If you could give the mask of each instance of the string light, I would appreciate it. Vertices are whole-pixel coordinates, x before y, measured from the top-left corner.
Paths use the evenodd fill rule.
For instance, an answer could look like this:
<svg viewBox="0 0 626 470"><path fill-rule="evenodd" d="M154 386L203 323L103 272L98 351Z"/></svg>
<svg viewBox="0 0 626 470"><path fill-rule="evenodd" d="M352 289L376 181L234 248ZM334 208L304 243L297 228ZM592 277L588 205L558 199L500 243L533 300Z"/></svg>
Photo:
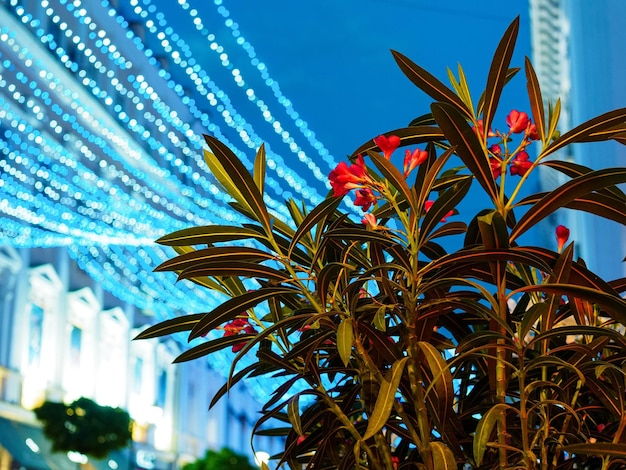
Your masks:
<svg viewBox="0 0 626 470"><path fill-rule="evenodd" d="M202 153L205 145L200 132L210 132L229 146L248 167L252 166L251 154L263 141L267 142L268 172L264 199L274 217L289 220L283 198L294 197L314 206L322 200L319 190L328 190L326 177L310 154L318 154L331 167L336 164L325 148L315 138L243 36L227 10L217 8L229 32L246 53L250 64L235 68L221 31L209 31L186 1L178 4L191 18L229 79L222 87L193 56L189 44L166 23L164 13L148 0L128 0L133 14L111 7L110 2L42 1L29 11L14 0L0 6L7 14L0 31L0 217L0 242L22 248L63 246L81 268L110 293L164 320L181 311L207 311L221 303L219 298L185 281L175 283L171 276L152 273L155 266L172 255L152 242L159 236L192 225L239 223L244 220L228 206L230 198L207 172ZM130 27L135 15L155 42L154 48ZM232 356L226 352L213 358L214 365L227 369ZM285 147L291 159L283 159L268 141ZM163 56L178 68L171 73L158 64ZM242 116L250 114L247 107L263 118L253 124ZM259 87L251 87L257 71L263 80ZM289 165L297 161L304 172ZM257 391L262 394L267 387L260 385ZM243 102L234 100L243 92ZM231 96L225 88L235 89Z"/></svg>

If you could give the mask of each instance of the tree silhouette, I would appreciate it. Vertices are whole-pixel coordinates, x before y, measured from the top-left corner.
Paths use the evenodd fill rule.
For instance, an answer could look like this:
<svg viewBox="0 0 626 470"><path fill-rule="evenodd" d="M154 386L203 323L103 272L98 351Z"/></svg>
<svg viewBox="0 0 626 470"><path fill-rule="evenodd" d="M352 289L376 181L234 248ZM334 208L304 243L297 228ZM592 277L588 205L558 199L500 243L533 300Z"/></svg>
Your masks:
<svg viewBox="0 0 626 470"><path fill-rule="evenodd" d="M33 410L38 420L42 422L44 434L52 443L52 451L57 452L75 451L96 458L104 458L112 451L127 447L131 439L131 420L129 414L122 409L99 405L90 399L82 397L67 405L63 403L45 401L43 405Z"/></svg>

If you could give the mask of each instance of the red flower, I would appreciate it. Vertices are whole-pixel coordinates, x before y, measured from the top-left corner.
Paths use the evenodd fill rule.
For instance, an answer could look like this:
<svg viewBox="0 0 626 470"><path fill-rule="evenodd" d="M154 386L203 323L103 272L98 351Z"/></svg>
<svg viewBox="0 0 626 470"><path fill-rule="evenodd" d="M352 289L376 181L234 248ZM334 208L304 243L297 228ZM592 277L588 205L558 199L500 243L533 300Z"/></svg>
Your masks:
<svg viewBox="0 0 626 470"><path fill-rule="evenodd" d="M365 214L361 222L365 225L372 229L376 229L378 226L376 218L373 214L369 213Z"/></svg>
<svg viewBox="0 0 626 470"><path fill-rule="evenodd" d="M427 200L425 203L424 208L425 206L425 211L428 212L434 203L435 202L431 200ZM447 218L455 214L453 210L451 210L441 219L442 220L439 222L444 223L447 221Z"/></svg>
<svg viewBox="0 0 626 470"><path fill-rule="evenodd" d="M495 157L489 157L489 161L494 179L501 177L503 167L501 157L501 153L502 153L500 145L493 145L488 148Z"/></svg>
<svg viewBox="0 0 626 470"><path fill-rule="evenodd" d="M258 333L256 329L249 323L247 318L237 318L223 326L225 337L230 336L237 335L243 332L247 334L254 334ZM232 352L235 353L240 351L245 345L247 341L243 341L232 346Z"/></svg>
<svg viewBox="0 0 626 470"><path fill-rule="evenodd" d="M385 136L383 135L379 135L373 139L374 143L378 146L383 153L386 159L390 159L392 153L397 149L401 142L401 140L398 136L394 135Z"/></svg>
<svg viewBox="0 0 626 470"><path fill-rule="evenodd" d="M506 122L510 129L510 133L520 133L526 131L528 125L530 121L527 114L524 112L520 112L516 110L512 110L506 118Z"/></svg>
<svg viewBox="0 0 626 470"><path fill-rule="evenodd" d="M411 172L414 169L419 165L423 163L428 157L428 152L418 149L414 149L412 153L408 148L405 152L404 163L404 177L406 178Z"/></svg>
<svg viewBox="0 0 626 470"><path fill-rule="evenodd" d="M517 175L521 176L525 175L532 165L533 162L529 161L529 157L528 153L524 151L520 151L515 158L511 161L510 174L513 175Z"/></svg>
<svg viewBox="0 0 626 470"><path fill-rule="evenodd" d="M484 134L483 123L482 119L481 119L477 122L477 126L472 128L477 135L482 138L483 134ZM498 135L492 131L492 129L488 129L487 137L495 137Z"/></svg>
<svg viewBox="0 0 626 470"><path fill-rule="evenodd" d="M536 126L534 123L530 123L527 128L526 131L526 135L529 140L539 140L539 136L537 131Z"/></svg>
<svg viewBox="0 0 626 470"><path fill-rule="evenodd" d="M351 189L355 189L371 182L371 178L369 176L362 157L359 155L355 163L348 166L345 162L340 162L335 169L330 172L329 176L329 180L333 190L333 197L341 197L348 193Z"/></svg>
<svg viewBox="0 0 626 470"><path fill-rule="evenodd" d="M368 188L364 188L356 191L355 205L360 206L364 212L368 210L376 201L376 198L372 190Z"/></svg>
<svg viewBox="0 0 626 470"><path fill-rule="evenodd" d="M597 425L597 431L600 433L602 433L606 427L606 425L602 423L601 423Z"/></svg>
<svg viewBox="0 0 626 470"><path fill-rule="evenodd" d="M558 225L555 230L555 233L558 245L558 252L560 253L562 250L565 244L568 240L570 235L570 230L566 227L562 225Z"/></svg>

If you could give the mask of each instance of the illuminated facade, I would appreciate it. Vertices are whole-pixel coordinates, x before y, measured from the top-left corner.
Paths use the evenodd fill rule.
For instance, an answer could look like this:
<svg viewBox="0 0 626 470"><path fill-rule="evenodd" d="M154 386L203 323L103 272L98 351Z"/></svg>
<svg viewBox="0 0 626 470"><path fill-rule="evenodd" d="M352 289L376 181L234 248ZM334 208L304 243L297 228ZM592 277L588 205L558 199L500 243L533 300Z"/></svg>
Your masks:
<svg viewBox="0 0 626 470"><path fill-rule="evenodd" d="M626 4L620 1L588 2L577 0L531 0L532 44L534 61L538 77L545 95L554 101L557 97L561 97L563 129L570 129L587 120L603 113L626 105L626 88L623 84L626 66L623 59L623 51L626 44L626 31L623 27L623 20L626 16ZM578 212L561 212L559 222L570 227L578 252L592 270L608 279L617 279L626 275L622 261L626 254L626 227L616 223ZM566 150L570 154L561 157L594 169L606 167L623 167L626 156L626 151L623 146L611 142L570 147ZM554 176L545 179L544 184L553 187L561 182Z"/></svg>
<svg viewBox="0 0 626 470"><path fill-rule="evenodd" d="M153 273L153 268L172 254L152 243L159 236L182 228L237 220L227 205L228 200L204 169L202 132L209 132L226 142L248 163L262 140L268 144L267 202L276 217L282 217L281 201L290 194L313 204L322 200L327 169L321 170L315 161L331 168L336 164L281 91L219 0L201 15L184 1L172 2L177 15L165 14L158 2L136 1L0 0L0 341L0 469L9 468L13 457L27 459L31 467L76 468L65 456L50 456L29 410L45 399L70 401L84 395L102 404L127 408L136 424L132 455L109 462L91 462L103 468L175 468L213 448L225 446L250 455L249 436L258 405L253 398L267 393L272 384L259 382L251 390L238 388L207 413L211 396L223 382L231 357L227 351L210 365L202 361L171 365L186 345L185 338L131 342L131 338L149 323L175 314L205 311L221 301L168 276ZM214 54L218 67L196 61L174 22L188 20L201 48ZM258 450L272 453L278 450L270 439L255 442ZM218 18L222 26L210 32L199 17ZM247 68L232 66L225 48L244 59ZM265 128L253 127L243 115L257 114ZM273 147L289 154L294 163L286 164ZM12 444L9 436L23 433L26 438Z"/></svg>

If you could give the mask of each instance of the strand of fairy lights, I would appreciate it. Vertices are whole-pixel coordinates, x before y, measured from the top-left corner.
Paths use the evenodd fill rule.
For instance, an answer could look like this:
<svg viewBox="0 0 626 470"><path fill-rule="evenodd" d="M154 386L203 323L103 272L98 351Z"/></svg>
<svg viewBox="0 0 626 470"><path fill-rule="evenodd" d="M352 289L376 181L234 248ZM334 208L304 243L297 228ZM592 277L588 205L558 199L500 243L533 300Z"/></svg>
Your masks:
<svg viewBox="0 0 626 470"><path fill-rule="evenodd" d="M50 41L45 39L48 36L42 34L40 38L44 44L47 42L50 49L60 58L62 63L69 69L77 72L79 77L83 76L83 85L92 89L94 95L105 103L109 102L109 97L105 90L99 87L95 80L87 78L85 70L78 70L78 65L74 62L69 60L69 57L63 49ZM182 190L182 194L188 196L193 196L194 202L205 209L211 209L212 207L206 199L186 188ZM170 153L163 155L164 146L153 138L149 143L151 147L167 160L173 160L178 157ZM144 130L138 123L134 129L131 125L129 129L139 135L140 139L146 139L142 134ZM219 189L212 184L208 189L213 196L220 197ZM143 106L142 102L133 95L133 103L141 109ZM219 215L227 220L231 219L228 214L230 211L225 210ZM124 121L132 123L133 120L126 115ZM189 206L185 209L190 212L194 212L193 207ZM66 25L63 29L68 33L72 32ZM60 21L58 15L51 18L54 20ZM221 200L227 201L227 197L222 195ZM19 10L17 15L26 13L22 10ZM93 58L94 54L89 54L89 58ZM169 171L163 176L170 176ZM118 56L118 62L121 60ZM179 181L175 182L180 185ZM90 25L95 24L91 22ZM203 178L199 175L196 176Z"/></svg>
<svg viewBox="0 0 626 470"><path fill-rule="evenodd" d="M274 116L265 102L259 99L253 88L246 87L243 70L235 68L224 49L216 40L214 35L207 30L206 38L209 43L209 50L218 54L221 65L231 71L230 75L238 87L244 89L247 99L255 104L259 109L265 121L271 125L273 131L282 138L283 142L288 145L289 150L296 155L301 162L305 163L312 172L315 178L327 184L326 177L313 161L295 141L288 131L283 128L280 122ZM190 50L182 38L174 37L175 33L168 34L167 22L162 12L157 13L156 18L161 28L158 33L153 19L148 19L149 15L144 13L150 12L151 0L142 0L149 9L143 9L139 4L139 0L131 0L130 4L135 7L134 11L143 19L150 32L154 33L164 43L165 51L181 66L182 62L176 59L175 54L179 54L179 51L173 51L170 45L174 41L188 61L192 58ZM189 14L199 32L205 29L195 9L189 10L187 2L178 4ZM265 82L270 84L273 80L268 77ZM279 101L284 103L286 99L280 96Z"/></svg>
<svg viewBox="0 0 626 470"><path fill-rule="evenodd" d="M253 69L257 70L262 78L270 88L279 104L283 106L288 116L293 120L296 127L309 142L312 147L317 150L319 154L326 163L330 169L335 168L338 163L321 142L315 137L315 133L308 128L308 123L300 117L298 112L293 108L292 101L283 94L280 88L279 82L275 79L271 78L267 65L258 59L253 45L246 41L239 30L238 24L232 19L229 10L223 6L223 0L214 0L214 4L218 7L217 12L225 19L224 25L231 30L232 35L236 38L236 44L241 47L248 56ZM198 29L205 29L197 15L193 15L195 24ZM185 12L189 8L185 8L186 0L181 0L185 2L181 6ZM191 16L192 9L188 12Z"/></svg>
<svg viewBox="0 0 626 470"><path fill-rule="evenodd" d="M197 91L206 98L210 105L217 108L227 124L237 130L244 143L251 148L258 147L263 141L237 110L231 105L228 96L195 62L189 67L189 63L193 58L186 43L179 37L173 38L174 33L167 34L172 29L167 27L167 23L162 13L158 13L156 18L162 30L158 32L152 19L148 19L148 10L143 9L134 1L135 11L146 21L145 25L151 33L156 34L164 48L174 63L182 68L190 77ZM268 156L268 167L276 171L279 177L283 178L289 185L315 204L321 201L319 194L308 186L305 180L301 178L295 173L286 171L283 159L266 145ZM174 50L171 46L173 41L181 50ZM274 130L280 134L281 126L274 126ZM220 111L217 104L220 100L224 109ZM248 99L256 101L254 95L248 94ZM208 128L211 132L214 126L209 124ZM186 60L180 58L181 51ZM250 165L244 155L242 159Z"/></svg>
<svg viewBox="0 0 626 470"><path fill-rule="evenodd" d="M47 138L34 128L26 136L33 142L37 142L39 147L29 145L25 147L19 133L7 129L4 135L8 139L0 142L0 149L6 158L0 164L0 168L6 176L3 182L3 193L17 195L20 202L30 205L36 218L28 218L29 223L38 223L47 229L65 230L68 226L82 230L74 232L74 236L99 236L101 242L107 240L125 239L134 244L147 242L163 234L163 229L153 229L161 225L183 228L182 224L174 219L166 220L163 213L155 211L149 207L143 207L126 194L102 179L94 185L95 175L77 161L73 166L74 177L70 180L63 177L67 168L61 164L55 164L51 170L35 162L34 157L40 160L43 155L68 163L71 157L65 149L55 141ZM26 123L7 110L5 101L0 97L0 118L5 118L20 126ZM9 207L4 207L7 213L21 207L13 200ZM77 207L77 202L83 199L87 201L88 208ZM132 230L143 235L132 240L128 231ZM41 180L53 174L55 178L44 185ZM98 225L94 220L100 215L102 225ZM123 214L126 207L133 209L129 214ZM67 193L70 197L61 197L59 191ZM12 142L17 148L11 149L7 143ZM107 192L112 192L116 197L108 197ZM50 204L46 203L45 195L49 198ZM9 162L15 162L17 166L11 166ZM18 165L24 168L24 172L19 169ZM97 188L102 180L102 188ZM106 206L107 212L101 212ZM56 221L63 220L62 224Z"/></svg>
<svg viewBox="0 0 626 470"><path fill-rule="evenodd" d="M92 265L93 268L90 273L94 279L98 278L98 270L104 266L106 274L103 278L103 284L107 290L118 293L119 298L123 298L123 290L120 290L120 281L119 270L120 266L128 260L134 259L132 254L125 258L127 255L123 252L119 252L117 253L107 253L107 255L100 260L102 262ZM149 308L154 302L144 295L142 298L145 305ZM167 309L159 308L160 313L167 316L171 311L171 306L167 306ZM75 250L86 249L86 247L78 247L74 246L70 249ZM106 258L110 258L114 260L113 264L109 263L107 266ZM127 299L132 301L136 304L136 299ZM147 290L150 292L155 293L155 290ZM180 293L176 296L180 298ZM149 266L153 266L152 262ZM151 277L146 280L151 280Z"/></svg>
<svg viewBox="0 0 626 470"><path fill-rule="evenodd" d="M138 123L133 124L132 120L128 116L124 111L120 112L125 116L120 120L131 124L130 130L140 135L143 140L147 141L151 148L160 153L162 157L169 161L176 159L177 157L170 153L163 154L164 147L161 142L146 134L146 130ZM68 69L80 72L77 62L70 61L69 57L61 47L56 47L49 38L48 40L49 46L57 55ZM84 79L82 84L98 91L93 94L103 100L105 105L111 106L114 101L107 95L106 91L99 87L96 81ZM279 201L265 199L269 206L275 208L285 216L287 212ZM228 196L220 194L218 188L211 184L209 190L213 196L221 197L224 200L228 200ZM150 98L146 102L155 102L160 103L160 99L153 92L146 98ZM66 32L66 36L76 38L70 28L64 26L63 28ZM138 96L133 96L133 102L135 106L142 108L144 102L134 99ZM99 68L103 75L106 71L106 67L99 61L95 59L95 64L100 64ZM194 193L196 197L193 199L200 204L206 206L206 202L202 204L203 198ZM96 36L100 38L106 39L106 33L100 29ZM119 81L116 76L113 76L112 82L119 91ZM192 176L195 179L205 180L204 178L195 172ZM120 54L116 58L116 63L121 63L124 59ZM198 144L198 148L202 148L198 136L194 136ZM72 42L82 44L80 37L77 40L73 38ZM52 17L52 20L60 21L60 17L57 15ZM89 25L96 29L95 23L90 20ZM199 163L203 160L194 153L194 155ZM189 136L189 128L181 130ZM181 119L173 119L174 125L177 121L182 123ZM95 57L92 51L89 58L91 59ZM150 90L151 87L146 86L145 89ZM116 84L113 80L118 80ZM170 136L170 132L165 135ZM183 166L182 171L186 170ZM184 143L181 139L179 142ZM82 16L81 19L86 19ZM123 68L129 68L128 66ZM60 24L65 25L65 23Z"/></svg>
<svg viewBox="0 0 626 470"><path fill-rule="evenodd" d="M5 105L5 116L11 127L17 130L13 135L16 140L20 133L24 132L28 140L40 143L44 140L37 130L32 128L26 121L15 119L13 114L6 111L6 102ZM79 166L78 160L74 158L63 148L58 146L60 144L55 144L61 153L61 158L64 162L64 165L71 168L75 168ZM156 211L149 206L144 204L136 209L142 214L149 214L162 220L164 214L160 211ZM50 164L50 159L47 155L50 151L50 144L48 147L39 157L39 162ZM107 180L102 179L98 179L95 186L107 189L110 184ZM33 101L26 101L26 106L31 109L37 109L38 105ZM83 157L89 157L89 155L85 155L85 147L81 145L81 141L77 141L75 145L80 145L81 151ZM17 98L21 98L18 91L12 91L12 97ZM121 197L126 197L124 191L118 190L114 191ZM54 120L47 122L53 128L57 127ZM6 85L6 80L0 80L0 88ZM179 216L184 218L185 212L179 210ZM69 115L64 114L61 119L68 120ZM51 176L56 176L58 169L49 174ZM14 84L8 84L9 91L14 88ZM129 178L127 185L132 184L133 180ZM91 185L86 188L83 188L83 192L90 189ZM91 135L83 135L89 139ZM38 122L41 124L43 122L41 118ZM145 195L150 198L150 192ZM7 59L2 63L7 64ZM50 108L54 110L54 104ZM163 204L168 203L164 199ZM177 209L175 205L171 209ZM50 130L54 133L54 128ZM87 169L82 170L87 173ZM79 182L84 181L79 178ZM132 201L130 206L132 208ZM96 215L92 213L91 216Z"/></svg>
<svg viewBox="0 0 626 470"><path fill-rule="evenodd" d="M196 217L195 223L203 224L207 221L197 217L197 212L194 207L188 204L186 199L182 197L178 203L183 205L185 210L180 209L175 205L168 202L166 198L160 197L159 202L169 211L178 212L179 217ZM100 147L106 155L115 160L122 161L119 155L106 145L106 141L93 136L89 131L76 122L72 122L72 127L86 139L90 140ZM128 187L134 186L133 190L144 193L149 198L155 198L150 196L152 191L148 188L136 186L135 181L141 181L145 176L140 173L133 174L131 179L119 172L118 176L122 178L126 178ZM56 79L48 72L45 76L49 81L47 88L61 89L60 80ZM91 115L88 111L85 111L85 105L80 103L79 99L74 99L72 102L74 109L84 109L82 114ZM218 208L214 205L209 205L206 198L198 198L203 207L212 210ZM219 215L226 220L232 219L231 211L224 209ZM53 109L52 103L48 97L48 103L45 104L47 108ZM20 53L25 55L28 51L21 48ZM72 114L65 114L62 119L66 119ZM6 34L0 34L0 39L5 38ZM159 189L158 184L152 184L153 189L155 186ZM217 186L213 189L217 193ZM57 126L57 131L62 128ZM31 82L31 89L33 84L36 82ZM164 188L160 189L165 192ZM11 38L7 41L11 42Z"/></svg>

